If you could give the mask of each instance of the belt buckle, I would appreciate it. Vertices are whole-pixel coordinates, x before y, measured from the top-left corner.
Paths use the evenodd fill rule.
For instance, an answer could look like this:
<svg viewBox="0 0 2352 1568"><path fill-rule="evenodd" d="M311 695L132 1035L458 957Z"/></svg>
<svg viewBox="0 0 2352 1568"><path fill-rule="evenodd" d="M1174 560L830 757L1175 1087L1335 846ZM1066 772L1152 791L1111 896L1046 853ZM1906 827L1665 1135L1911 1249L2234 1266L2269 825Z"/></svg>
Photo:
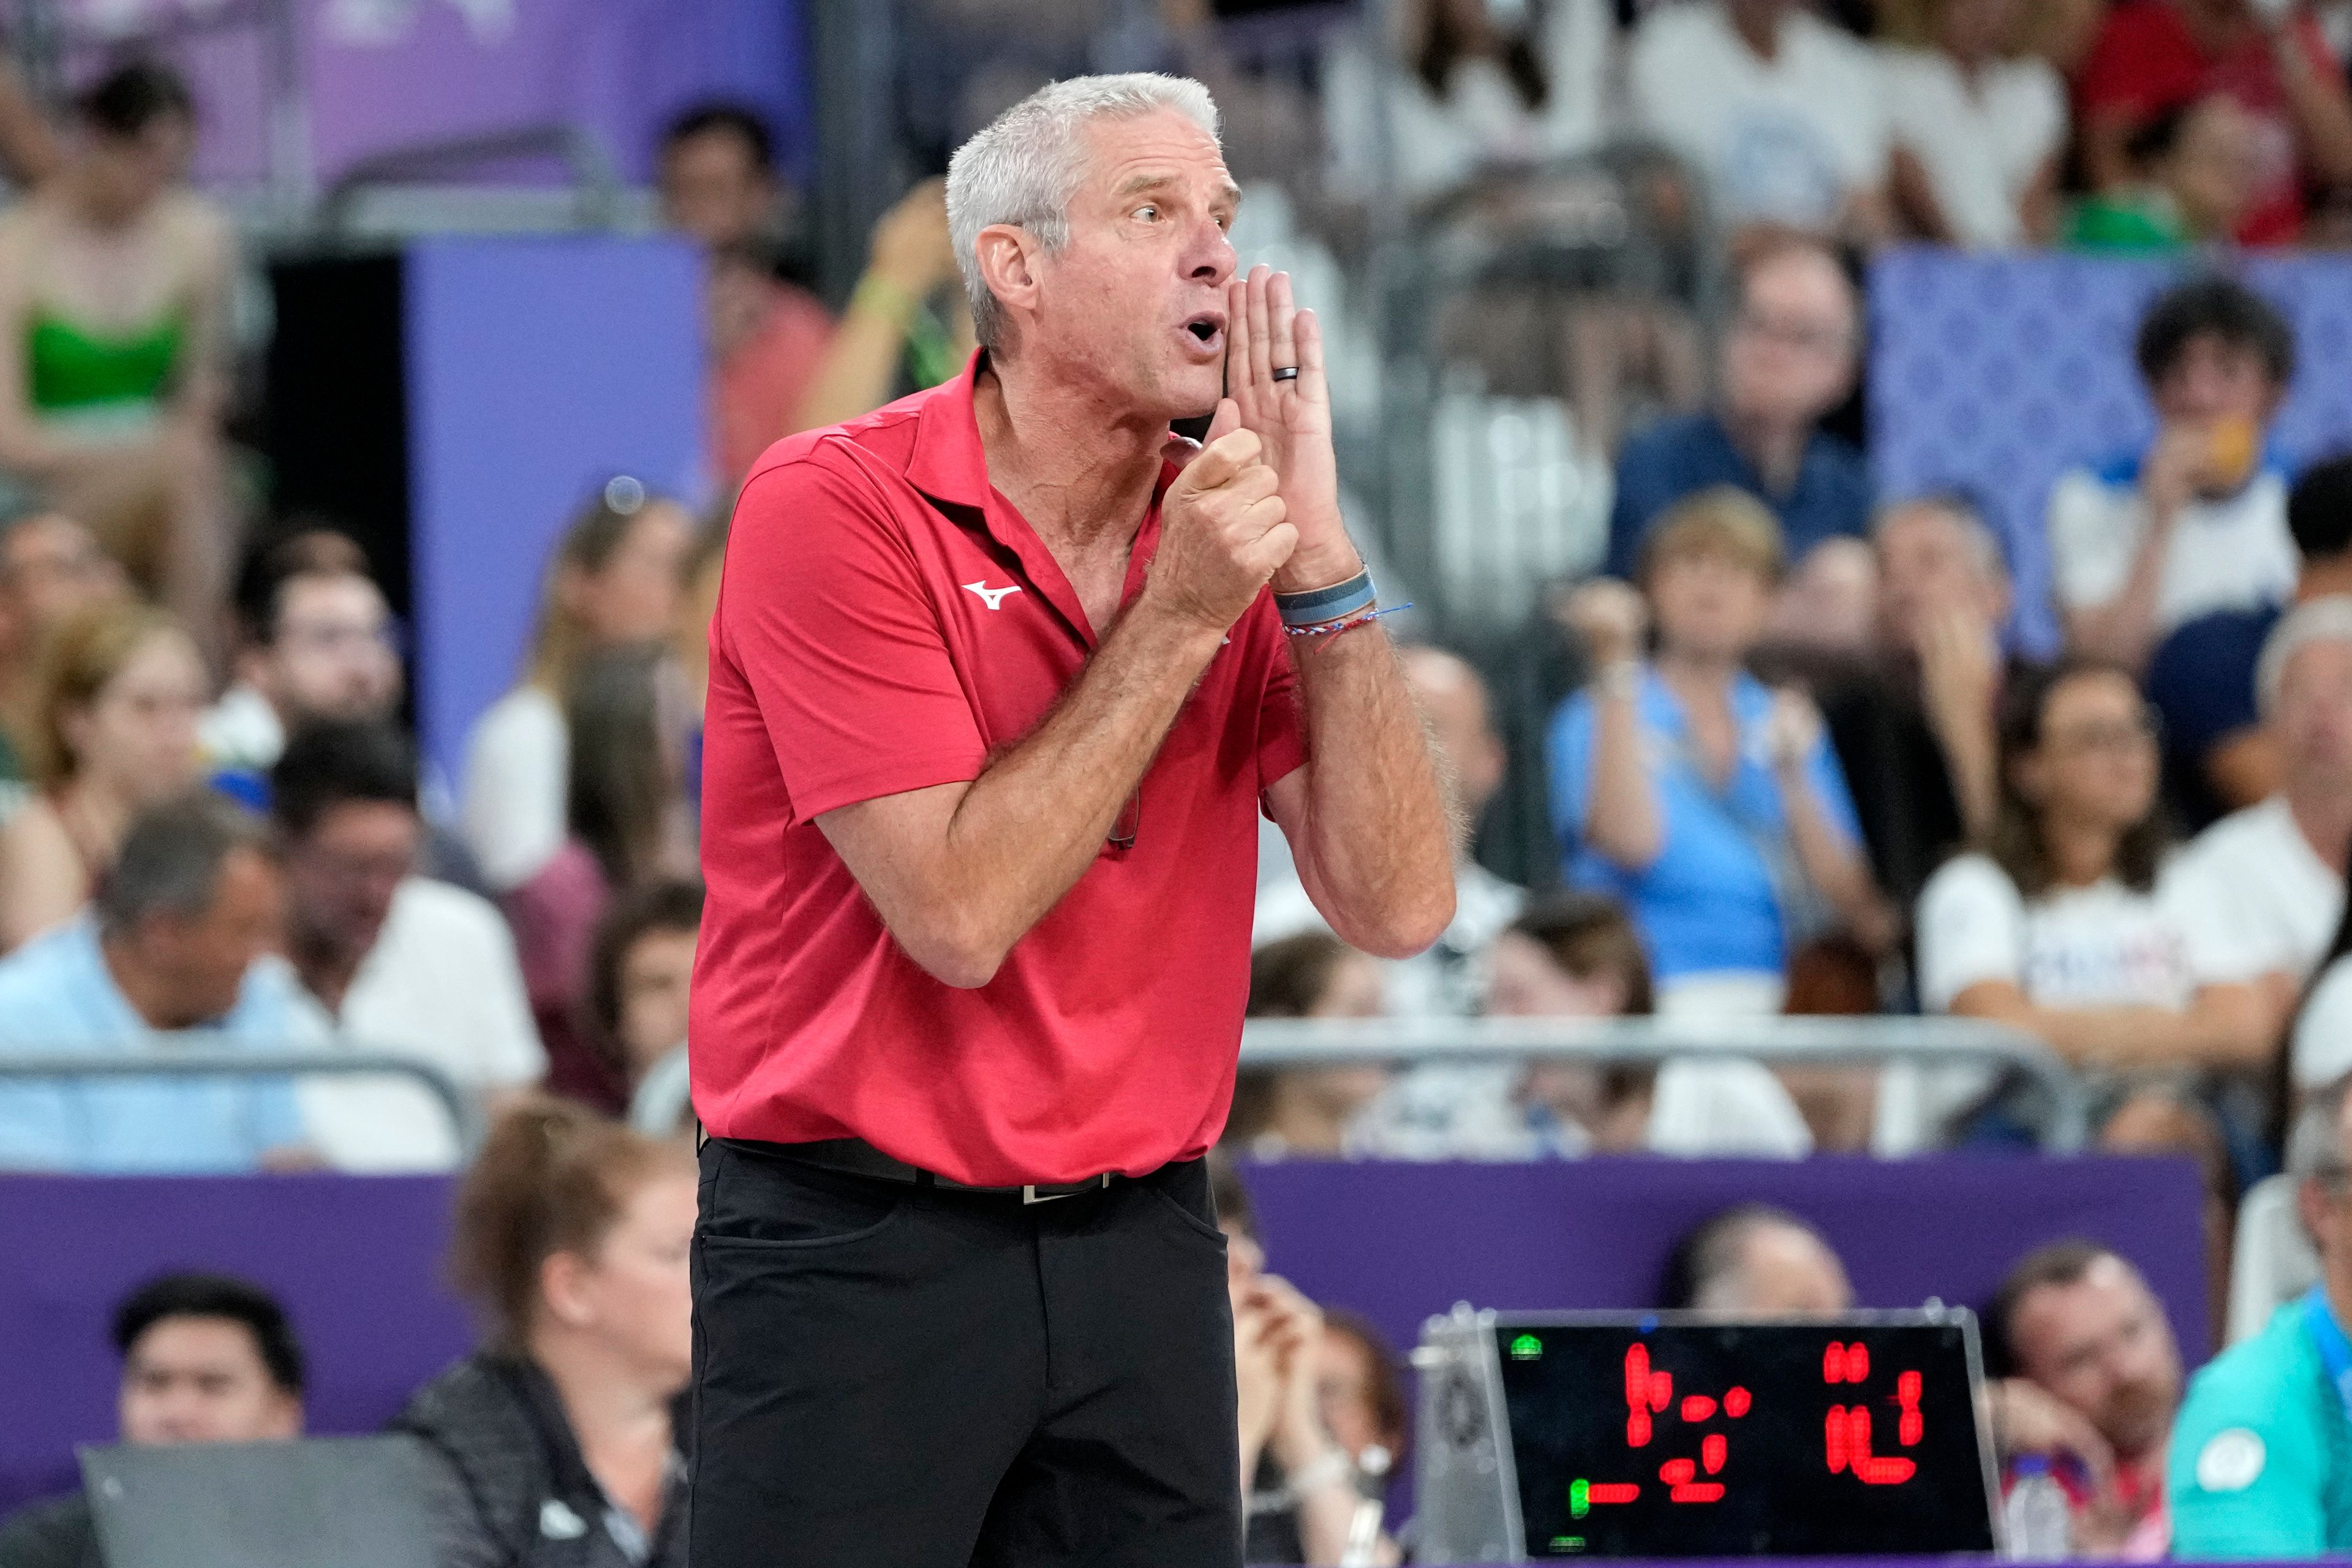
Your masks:
<svg viewBox="0 0 2352 1568"><path fill-rule="evenodd" d="M1039 1194L1037 1184L1025 1184L1022 1189L1022 1201L1024 1206L1056 1201L1075 1196L1086 1191L1107 1188L1110 1175L1106 1173L1097 1177L1077 1184L1068 1191Z"/></svg>

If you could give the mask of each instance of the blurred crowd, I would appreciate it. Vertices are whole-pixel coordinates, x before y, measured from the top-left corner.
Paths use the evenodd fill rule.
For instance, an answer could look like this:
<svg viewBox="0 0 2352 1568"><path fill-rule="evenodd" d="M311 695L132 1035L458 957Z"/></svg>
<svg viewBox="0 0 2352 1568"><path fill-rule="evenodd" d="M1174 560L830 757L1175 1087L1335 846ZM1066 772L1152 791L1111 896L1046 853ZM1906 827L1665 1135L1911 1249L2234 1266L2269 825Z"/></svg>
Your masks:
<svg viewBox="0 0 2352 1568"><path fill-rule="evenodd" d="M1455 921L1430 952L1387 962L1349 949L1321 923L1271 832L1264 839L1248 1012L1255 1019L1954 1015L2037 1037L2089 1084L2102 1147L2187 1154L2205 1178L2216 1321L2248 1271L2273 1272L2273 1300L2352 1268L2342 1116L2352 1048L2352 457L2279 451L2271 430L2307 357L2280 310L2221 264L2240 247L2352 245L2352 3L2254 0L1402 0L1301 51L1265 53L1201 1L1030 6L1012 37L1001 0L934 0L908 9L908 135L920 168L1045 75L1117 65L1182 69L1217 91L1249 204L1237 241L1328 289L1339 415L1378 400L1346 372L1371 314L1363 261L1395 230L1474 240L1486 261L1424 328L1430 353L1503 390L1559 398L1613 497L1591 568L1549 588L1518 643L1555 651L1526 748L1491 647L1404 651L1460 822ZM835 310L806 276L808 216L758 114L716 101L680 113L657 149L662 219L703 256L709 497L672 498L625 474L572 498L511 689L479 718L450 777L418 754L404 631L368 555L331 517L278 514L243 430L234 227L186 179L198 108L172 69L141 59L100 77L56 123L0 79L0 1054L141 1058L193 1031L221 1050L342 1052L418 1063L496 1128L467 1178L455 1263L489 1325L484 1352L420 1393L401 1423L446 1460L453 1563L552 1496L623 1563L681 1562L669 1510L684 1473L669 1408L686 1377L685 1002L696 949L701 702L732 487L765 447L959 374L973 347L937 179L914 181L874 226L864 270ZM2184 255L2128 348L2156 418L2152 440L2066 472L2042 513L2063 646L2051 658L2021 640L2011 538L1969 493L1876 494L1858 437L1869 258L1896 241ZM1244 1159L1762 1155L2031 1146L2049 1111L2022 1079L1973 1067L1789 1071L1715 1058L1654 1067L1366 1065L1243 1072L1225 1142ZM2085 1552L2160 1552L2180 1354L2130 1265L2087 1246L2027 1258L1996 1308L1995 1427L2014 1452L2060 1452ZM422 1082L381 1072L331 1077L0 1079L0 1168L82 1171L452 1170L460 1131ZM1337 1562L1407 1439L1402 1373L1379 1331L1268 1274L1240 1179L1223 1171L1256 1560ZM248 1285L183 1277L126 1300L116 1324L126 1440L267 1439L299 1431L304 1366L284 1313ZM1839 1310L1852 1295L1824 1243L1790 1216L1741 1211L1689 1241L1661 1301L1710 1311ZM1494 853L1504 796L1538 801L1550 834L1538 861ZM0 1543L64 1542L5 1563L76 1563L88 1516L47 1515ZM2240 1204L2269 1184L2278 1225L2238 1237ZM1622 244L1584 244L1604 187Z"/></svg>

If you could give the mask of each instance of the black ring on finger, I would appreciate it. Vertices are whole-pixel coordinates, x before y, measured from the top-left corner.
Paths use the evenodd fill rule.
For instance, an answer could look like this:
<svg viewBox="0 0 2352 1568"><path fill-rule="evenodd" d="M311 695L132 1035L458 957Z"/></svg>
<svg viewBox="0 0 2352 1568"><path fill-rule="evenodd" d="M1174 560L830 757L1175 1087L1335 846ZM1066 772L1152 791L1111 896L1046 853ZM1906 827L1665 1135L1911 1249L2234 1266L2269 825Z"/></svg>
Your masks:
<svg viewBox="0 0 2352 1568"><path fill-rule="evenodd" d="M1271 374L1271 379L1276 382L1286 382L1297 380L1300 374L1300 368L1297 366L1275 368Z"/></svg>

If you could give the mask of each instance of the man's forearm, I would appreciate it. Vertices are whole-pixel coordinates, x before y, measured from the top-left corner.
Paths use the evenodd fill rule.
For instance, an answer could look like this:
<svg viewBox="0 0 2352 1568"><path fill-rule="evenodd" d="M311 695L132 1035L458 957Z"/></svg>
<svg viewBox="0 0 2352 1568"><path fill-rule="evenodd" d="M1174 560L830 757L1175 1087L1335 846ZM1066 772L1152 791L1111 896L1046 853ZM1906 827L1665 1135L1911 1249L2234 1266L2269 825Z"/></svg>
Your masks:
<svg viewBox="0 0 2352 1568"><path fill-rule="evenodd" d="M947 826L944 862L950 881L939 893L967 910L973 945L1000 957L1061 899L1091 865L1142 778L1202 670L1219 647L1218 633L1137 605L1118 620L1080 677L1039 728L989 764L961 799Z"/></svg>
<svg viewBox="0 0 2352 1568"><path fill-rule="evenodd" d="M1336 931L1353 945L1386 957L1418 952L1442 933L1453 915L1453 838L1430 745L1387 636L1376 624L1328 638L1295 638L1308 747L1307 854Z"/></svg>

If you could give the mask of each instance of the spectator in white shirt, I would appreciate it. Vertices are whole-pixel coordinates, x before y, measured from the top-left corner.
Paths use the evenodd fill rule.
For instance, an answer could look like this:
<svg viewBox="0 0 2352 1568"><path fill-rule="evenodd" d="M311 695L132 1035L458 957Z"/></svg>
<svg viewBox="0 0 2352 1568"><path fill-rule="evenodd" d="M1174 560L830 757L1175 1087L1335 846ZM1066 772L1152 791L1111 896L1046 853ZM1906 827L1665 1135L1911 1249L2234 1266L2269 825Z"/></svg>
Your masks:
<svg viewBox="0 0 2352 1568"><path fill-rule="evenodd" d="M1406 679L1444 763L1455 835L1456 914L1433 948L1409 960L1380 961L1386 1012L1398 1016L1469 1016L1480 1009L1484 954L1526 901L1525 889L1495 875L1472 857L1472 839L1482 814L1504 781L1505 748L1493 725L1489 696L1483 679L1465 660L1434 647L1415 647L1401 653ZM1253 945L1259 945L1307 930L1328 930L1293 870L1260 889L1254 919Z"/></svg>
<svg viewBox="0 0 2352 1568"><path fill-rule="evenodd" d="M286 845L289 893L288 953L303 984L310 1028L339 1047L406 1056L439 1069L484 1107L538 1081L546 1068L510 937L498 910L477 895L415 873L419 834L415 752L405 736L387 722L320 722L296 731L272 773L273 810ZM412 1086L389 1080L316 1079L302 1087L304 1114L316 1141L333 1164L353 1170L439 1169L454 1165L459 1153L447 1118Z"/></svg>
<svg viewBox="0 0 2352 1568"><path fill-rule="evenodd" d="M1931 1010L1992 1020L2034 1033L2075 1065L2129 1072L2183 1068L2252 1068L2262 1061L2271 1026L2210 906L2200 905L2162 865L2164 837L2157 801L2158 755L2151 717L2129 675L2112 666L2076 660L2023 679L2003 698L2000 809L1985 850L1957 858L1929 880L1921 900L1917 929L1920 999Z"/></svg>
<svg viewBox="0 0 2352 1568"><path fill-rule="evenodd" d="M1697 169L1708 187L1716 215L1733 229L1735 249L1758 232L1792 229L1820 237L1874 241L1887 233L1886 185L1892 141L1880 70L1865 45L1815 16L1797 0L1706 0L1655 10L1640 24L1630 59L1632 113L1637 127L1659 137Z"/></svg>
<svg viewBox="0 0 2352 1568"><path fill-rule="evenodd" d="M2159 422L2156 438L2144 455L2063 475L2051 495L2048 523L2054 584L2072 647L2138 672L2163 637L2184 623L2214 611L2254 609L2284 603L2295 590L2297 557L2287 524L2287 480L2265 448L2267 433L2295 372L2293 331L2273 306L2232 279L2211 277L2184 284L2157 300L2140 324L2136 355Z"/></svg>
<svg viewBox="0 0 2352 1568"><path fill-rule="evenodd" d="M524 679L482 715L469 738L461 805L464 832L493 891L503 892L531 879L565 841L569 742L562 702L585 657L596 648L655 641L670 634L682 589L680 575L693 536L693 520L676 502L648 494L636 479L614 478L572 524L553 552Z"/></svg>
<svg viewBox="0 0 2352 1568"><path fill-rule="evenodd" d="M1893 198L1899 216L1924 238L1971 249L2007 249L2047 242L2055 226L2057 180L2068 125L2064 86L2047 60L2012 50L2023 7L2020 0L1927 0L1926 47L1886 47L1882 53L1887 110L1894 126Z"/></svg>
<svg viewBox="0 0 2352 1568"><path fill-rule="evenodd" d="M2344 869L2352 848L2352 597L2332 595L2309 600L2289 613L2269 637L2257 668L2258 702L2280 752L2283 785L2278 795L2222 819L2202 833L2184 854L2177 872L2199 906L2211 911L2236 946L2245 972L2261 976L2273 1020L2284 1016L2328 945L2346 908Z"/></svg>

